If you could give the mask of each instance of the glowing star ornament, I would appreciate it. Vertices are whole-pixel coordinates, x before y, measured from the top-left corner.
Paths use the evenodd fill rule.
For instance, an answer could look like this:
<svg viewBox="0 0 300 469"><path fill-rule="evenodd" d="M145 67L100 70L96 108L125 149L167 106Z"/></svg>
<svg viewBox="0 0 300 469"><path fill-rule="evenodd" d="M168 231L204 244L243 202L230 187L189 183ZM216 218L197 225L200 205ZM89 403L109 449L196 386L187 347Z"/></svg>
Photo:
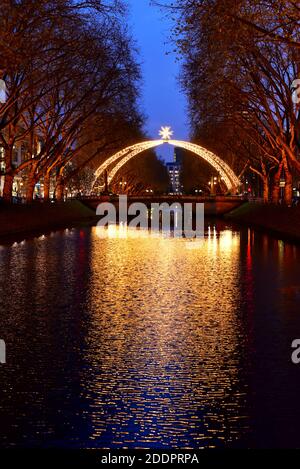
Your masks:
<svg viewBox="0 0 300 469"><path fill-rule="evenodd" d="M160 132L159 130L159 135L161 136L162 140L166 140L164 141L170 140L173 134L173 130L172 132L171 127L167 126L163 127L162 125Z"/></svg>

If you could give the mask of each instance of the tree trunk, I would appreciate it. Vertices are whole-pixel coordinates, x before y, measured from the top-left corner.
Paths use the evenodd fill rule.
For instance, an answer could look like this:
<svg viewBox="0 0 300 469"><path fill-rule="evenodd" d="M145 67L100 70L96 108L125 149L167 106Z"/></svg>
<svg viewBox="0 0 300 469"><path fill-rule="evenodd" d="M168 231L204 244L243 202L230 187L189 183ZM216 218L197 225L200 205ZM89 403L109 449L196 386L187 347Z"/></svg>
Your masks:
<svg viewBox="0 0 300 469"><path fill-rule="evenodd" d="M264 203L268 203L269 201L269 185L268 176L264 176L263 179L263 197Z"/></svg>
<svg viewBox="0 0 300 469"><path fill-rule="evenodd" d="M56 185L55 192L56 200L59 201L63 201L64 195L64 191L65 187L63 179L59 177Z"/></svg>
<svg viewBox="0 0 300 469"><path fill-rule="evenodd" d="M37 162L33 162L29 169L27 177L26 188L26 200L27 204L32 202L34 193L35 185L37 181L36 171L38 164Z"/></svg>
<svg viewBox="0 0 300 469"><path fill-rule="evenodd" d="M48 202L50 197L50 173L48 172L47 171L44 177L44 202Z"/></svg>
<svg viewBox="0 0 300 469"><path fill-rule="evenodd" d="M35 178L29 176L28 179L26 189L26 201L27 203L31 203L33 199L34 190L36 182Z"/></svg>
<svg viewBox="0 0 300 469"><path fill-rule="evenodd" d="M11 202L12 200L12 194L14 178L14 171L12 165L12 158L13 144L11 144L5 149L4 156L6 174L5 174L3 191L2 195L5 202Z"/></svg>
<svg viewBox="0 0 300 469"><path fill-rule="evenodd" d="M283 152L283 165L285 176L285 177L284 200L286 205L290 206L292 205L293 189L293 179L289 166L286 156L285 152Z"/></svg>
<svg viewBox="0 0 300 469"><path fill-rule="evenodd" d="M280 194L280 180L282 169L282 163L281 163L278 168L273 178L272 197L272 202L277 205L279 204Z"/></svg>
<svg viewBox="0 0 300 469"><path fill-rule="evenodd" d="M285 183L284 194L284 198L286 205L290 206L292 205L293 191L293 185L292 176L290 172L287 174L285 174Z"/></svg>
<svg viewBox="0 0 300 469"><path fill-rule="evenodd" d="M12 174L6 174L5 177L4 181L3 194L3 198L5 202L11 202L12 198L12 193L14 177Z"/></svg>

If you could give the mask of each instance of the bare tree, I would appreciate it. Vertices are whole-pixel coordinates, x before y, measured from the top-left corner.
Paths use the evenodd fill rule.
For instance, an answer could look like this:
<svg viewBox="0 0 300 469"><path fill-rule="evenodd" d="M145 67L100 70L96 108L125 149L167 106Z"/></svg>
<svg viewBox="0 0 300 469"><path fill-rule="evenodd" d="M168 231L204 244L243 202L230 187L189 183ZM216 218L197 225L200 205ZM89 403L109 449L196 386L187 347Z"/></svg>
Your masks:
<svg viewBox="0 0 300 469"><path fill-rule="evenodd" d="M181 82L189 101L191 129L195 137L203 142L205 140L225 158L231 158L237 172L246 166L261 178L264 188L264 198L268 201L271 181L273 189L272 193L275 203L278 199L278 187L281 174L285 174L285 200L290 206L292 195L292 173L300 170L298 158L299 152L299 107L292 102L292 83L299 73L299 53L297 43L299 39L299 6L297 2L286 2L235 0L222 1L218 0L179 0L170 6L177 26L174 39L177 45L179 54L183 57L183 64Z"/></svg>
<svg viewBox="0 0 300 469"><path fill-rule="evenodd" d="M100 128L108 129L104 121L114 122L114 114L136 113L136 99L138 94L139 68L135 59L130 38L123 24L124 3L117 0L106 1L86 0L23 0L19 2L5 0L5 8L0 14L0 52L3 57L1 75L7 85L8 101L0 106L0 144L4 150L5 170L5 180L3 194L4 200L11 200L13 179L19 174L26 175L26 197L28 201L32 200L35 184L43 177L46 197L48 197L50 176L57 175L57 187L58 197L62 197L64 182L64 169L92 141L98 145L98 150L90 158L96 157L99 152L113 143L112 131L104 135ZM17 167L13 158L14 148L21 143L23 148L23 160ZM86 129L92 125L98 137L91 140ZM92 118L96 115L101 116L98 120Z"/></svg>

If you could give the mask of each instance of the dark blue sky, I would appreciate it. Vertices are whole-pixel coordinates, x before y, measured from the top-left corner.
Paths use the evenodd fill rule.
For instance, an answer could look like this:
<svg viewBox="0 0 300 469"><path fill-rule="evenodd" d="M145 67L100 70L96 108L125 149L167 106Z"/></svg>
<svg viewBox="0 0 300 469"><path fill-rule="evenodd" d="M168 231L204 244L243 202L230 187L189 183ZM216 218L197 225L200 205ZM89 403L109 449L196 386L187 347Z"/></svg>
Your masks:
<svg viewBox="0 0 300 469"><path fill-rule="evenodd" d="M174 138L179 139L188 139L188 130L185 111L186 105L186 101L177 81L180 66L176 60L175 52L169 55L165 55L175 47L170 43L169 38L173 24L159 8L150 5L150 0L129 0L130 12L130 17L129 19L132 33L135 38L140 54L140 60L142 64L143 79L142 106L145 113L148 117L146 126L146 130L150 137L154 139L158 138L158 131L162 125L170 125L174 131ZM169 151L159 149L158 153L169 159L168 157L171 153L171 146Z"/></svg>

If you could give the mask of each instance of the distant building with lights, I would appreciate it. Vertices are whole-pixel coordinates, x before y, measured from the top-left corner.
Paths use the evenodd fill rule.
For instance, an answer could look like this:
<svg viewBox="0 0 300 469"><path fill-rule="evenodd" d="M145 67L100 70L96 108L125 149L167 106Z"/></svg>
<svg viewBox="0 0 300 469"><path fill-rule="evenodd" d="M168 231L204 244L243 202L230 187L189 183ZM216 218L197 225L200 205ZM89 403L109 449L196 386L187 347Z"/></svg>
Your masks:
<svg viewBox="0 0 300 469"><path fill-rule="evenodd" d="M18 168L28 157L28 144L26 140L13 146L12 162L12 166ZM27 169L22 170L14 178L12 189L12 197L26 197L26 185ZM2 196L3 192L5 177L5 173L6 169L4 147L0 145L0 197ZM36 197L40 197L43 193L43 183L38 181L36 185L35 184L34 195ZM42 141L37 139L36 148L37 156L41 151ZM41 176L41 181L44 179Z"/></svg>
<svg viewBox="0 0 300 469"><path fill-rule="evenodd" d="M175 146L174 151L173 162L167 163L167 168L170 180L170 192L173 193L178 194L182 192L181 178L182 164L182 149Z"/></svg>

